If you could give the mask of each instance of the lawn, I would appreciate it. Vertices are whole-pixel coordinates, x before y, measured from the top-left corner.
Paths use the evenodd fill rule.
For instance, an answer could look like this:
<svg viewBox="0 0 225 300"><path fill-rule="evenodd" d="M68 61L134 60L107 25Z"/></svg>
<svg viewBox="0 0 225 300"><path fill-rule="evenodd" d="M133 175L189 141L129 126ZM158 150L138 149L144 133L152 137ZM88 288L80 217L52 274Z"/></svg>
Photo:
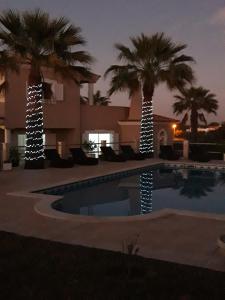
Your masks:
<svg viewBox="0 0 225 300"><path fill-rule="evenodd" d="M225 273L212 271L204 269L171 263L113 252L78 246L74 246L35 238L25 237L10 233L0 232L0 299L9 300L21 299L26 300L74 299L78 300L83 299L113 299L117 300L134 299L160 299L165 300L216 299L220 300L225 299Z"/></svg>

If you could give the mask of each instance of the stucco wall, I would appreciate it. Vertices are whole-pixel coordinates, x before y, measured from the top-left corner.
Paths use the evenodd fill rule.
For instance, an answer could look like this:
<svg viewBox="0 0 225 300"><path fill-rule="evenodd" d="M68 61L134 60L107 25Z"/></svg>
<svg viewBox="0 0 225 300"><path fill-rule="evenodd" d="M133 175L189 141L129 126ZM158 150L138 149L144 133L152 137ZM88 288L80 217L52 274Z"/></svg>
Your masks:
<svg viewBox="0 0 225 300"><path fill-rule="evenodd" d="M76 128L79 132L80 118L80 102L79 98L80 93L79 88L73 81L68 81L62 80L59 75L56 76L52 71L48 69L44 69L43 72L45 78L57 80L58 83L63 83L64 87L64 101L56 101L56 104L52 104L48 103L44 104L44 128ZM5 114L5 123L6 127L10 129L17 128L25 128L25 119L26 111L25 113L26 101L26 84L28 76L29 68L28 66L22 66L19 74L8 72L6 75L6 79L9 84L9 88L6 93Z"/></svg>
<svg viewBox="0 0 225 300"><path fill-rule="evenodd" d="M141 91L137 91L131 96L130 103L129 119L132 120L140 120L141 118L142 104L141 95Z"/></svg>
<svg viewBox="0 0 225 300"><path fill-rule="evenodd" d="M5 117L5 103L1 102L0 103L0 116L1 118Z"/></svg>
<svg viewBox="0 0 225 300"><path fill-rule="evenodd" d="M132 145L137 151L139 147L140 133L140 125L135 122L132 125L132 121L131 123L123 124L121 122L120 129L120 142L123 143L131 142ZM154 148L155 156L158 156L159 152L158 137L159 132L163 129L166 131L167 137L167 144L172 144L173 142L173 134L172 123L160 122L162 123L155 123L154 126Z"/></svg>
<svg viewBox="0 0 225 300"><path fill-rule="evenodd" d="M85 132L87 130L114 130L115 132L119 132L119 128L118 123L119 120L126 120L128 116L129 111L129 107L123 107L103 106L99 106L81 105L81 133Z"/></svg>
<svg viewBox="0 0 225 300"><path fill-rule="evenodd" d="M138 150L139 146L140 132L140 125L120 125L120 142L123 143L128 143L128 141L135 150Z"/></svg>

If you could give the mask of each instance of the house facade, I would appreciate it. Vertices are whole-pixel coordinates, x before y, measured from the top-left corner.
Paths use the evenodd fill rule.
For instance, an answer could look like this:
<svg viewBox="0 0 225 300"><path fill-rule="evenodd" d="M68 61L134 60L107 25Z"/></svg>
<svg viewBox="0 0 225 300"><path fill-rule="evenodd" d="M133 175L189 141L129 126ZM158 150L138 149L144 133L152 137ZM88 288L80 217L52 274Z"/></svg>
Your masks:
<svg viewBox="0 0 225 300"><path fill-rule="evenodd" d="M130 108L126 107L108 106L93 106L93 95L94 85L100 76L93 74L88 80L84 78L79 78L80 83L88 85L88 92L89 104L83 105L80 102L80 86L71 80L63 79L59 74L55 74L51 69L43 69L44 83L46 90L44 94L43 104L44 120L44 139L45 147L50 148L58 148L59 152L62 156L68 156L70 147L79 147L84 141L94 141L99 149L101 144L110 144L117 151L120 143L130 143L136 150L139 146L140 130L141 106L140 95L136 94L131 100L131 104ZM11 145L18 146L22 153L25 147L25 127L26 105L26 90L29 66L22 65L19 73L11 72L6 72L0 79L8 82L8 87L4 94L0 94L0 141L6 149ZM173 142L173 132L172 125L176 120L156 115L154 115L155 154L157 155L160 143L169 144Z"/></svg>

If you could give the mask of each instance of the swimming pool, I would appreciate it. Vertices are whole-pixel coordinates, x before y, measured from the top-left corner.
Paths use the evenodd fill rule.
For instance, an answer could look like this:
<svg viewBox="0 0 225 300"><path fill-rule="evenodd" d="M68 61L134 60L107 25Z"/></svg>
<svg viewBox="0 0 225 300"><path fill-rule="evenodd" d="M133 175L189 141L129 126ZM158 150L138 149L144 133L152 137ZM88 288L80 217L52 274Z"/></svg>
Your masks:
<svg viewBox="0 0 225 300"><path fill-rule="evenodd" d="M166 208L221 214L225 214L225 171L184 168L173 168L160 165L161 166L123 172L70 184L39 191L41 193L56 195L62 195L62 199L55 201L51 206L56 210L70 214L94 216L130 216L146 214Z"/></svg>

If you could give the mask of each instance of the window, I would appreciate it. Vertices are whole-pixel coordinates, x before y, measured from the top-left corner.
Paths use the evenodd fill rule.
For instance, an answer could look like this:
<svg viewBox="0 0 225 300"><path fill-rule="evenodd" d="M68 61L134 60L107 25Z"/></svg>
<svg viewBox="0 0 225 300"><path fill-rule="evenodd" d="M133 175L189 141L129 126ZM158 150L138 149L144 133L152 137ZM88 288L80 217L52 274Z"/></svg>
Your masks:
<svg viewBox="0 0 225 300"><path fill-rule="evenodd" d="M55 103L58 101L63 101L64 99L64 89L63 84L59 83L55 80L48 79L46 78L43 83L43 98L45 102L50 103Z"/></svg>
<svg viewBox="0 0 225 300"><path fill-rule="evenodd" d="M103 146L112 146L114 148L112 143L113 141L113 134L111 133L89 133L88 136L88 141L91 141L97 144L96 152L98 153L102 152L101 151L100 147Z"/></svg>

